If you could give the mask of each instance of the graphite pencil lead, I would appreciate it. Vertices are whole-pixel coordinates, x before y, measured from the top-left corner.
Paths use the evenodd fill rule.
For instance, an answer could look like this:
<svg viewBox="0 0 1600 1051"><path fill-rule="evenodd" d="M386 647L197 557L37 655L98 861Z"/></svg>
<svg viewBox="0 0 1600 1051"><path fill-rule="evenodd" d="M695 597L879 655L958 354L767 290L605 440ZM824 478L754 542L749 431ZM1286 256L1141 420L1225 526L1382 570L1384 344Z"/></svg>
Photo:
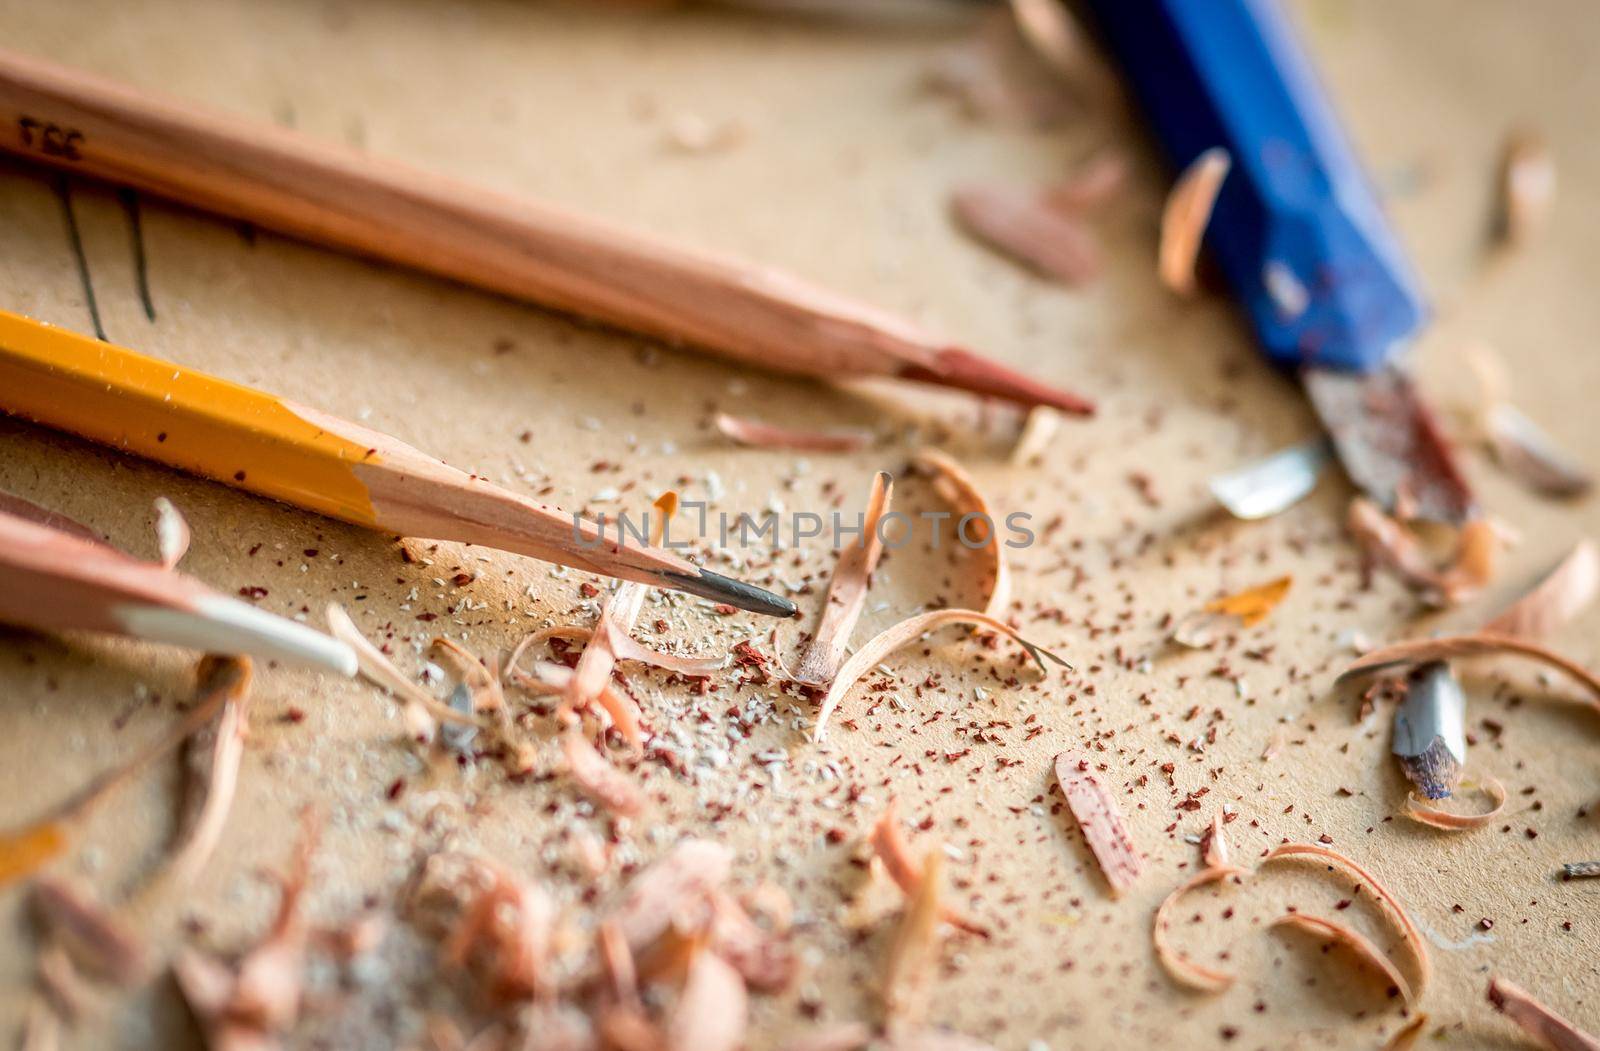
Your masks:
<svg viewBox="0 0 1600 1051"><path fill-rule="evenodd" d="M1429 799L1449 798L1460 778L1466 759L1464 724L1465 698L1459 684L1445 661L1435 661L1421 665L1408 676L1406 697L1395 713L1392 751L1398 758L1405 773Z"/></svg>
<svg viewBox="0 0 1600 1051"><path fill-rule="evenodd" d="M747 611L783 618L793 617L798 611L795 602L756 586L703 569L696 574L665 571L660 574L665 586L731 605Z"/></svg>

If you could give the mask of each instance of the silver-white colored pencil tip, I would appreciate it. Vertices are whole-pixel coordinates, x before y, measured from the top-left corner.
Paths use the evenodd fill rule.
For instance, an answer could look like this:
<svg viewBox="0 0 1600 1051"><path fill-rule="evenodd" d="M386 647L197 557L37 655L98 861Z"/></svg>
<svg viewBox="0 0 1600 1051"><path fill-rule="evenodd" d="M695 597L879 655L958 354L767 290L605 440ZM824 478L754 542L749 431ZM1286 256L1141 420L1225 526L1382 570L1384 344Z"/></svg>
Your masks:
<svg viewBox="0 0 1600 1051"><path fill-rule="evenodd" d="M263 658L275 658L322 668L348 677L357 673L357 657L349 646L313 628L257 608L231 597L212 595L197 600L194 611L142 604L122 604L112 611L128 634L154 641L165 642L217 653L241 653Z"/></svg>

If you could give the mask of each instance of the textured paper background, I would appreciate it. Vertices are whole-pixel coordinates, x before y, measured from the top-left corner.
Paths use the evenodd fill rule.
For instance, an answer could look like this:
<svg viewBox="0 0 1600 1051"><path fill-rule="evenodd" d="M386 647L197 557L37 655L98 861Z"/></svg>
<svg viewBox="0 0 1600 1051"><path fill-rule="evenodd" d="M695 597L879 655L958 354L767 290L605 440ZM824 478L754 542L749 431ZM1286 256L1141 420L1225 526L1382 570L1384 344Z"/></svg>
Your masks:
<svg viewBox="0 0 1600 1051"><path fill-rule="evenodd" d="M1374 1047L1398 1022L1379 996L1303 941L1249 927L1284 903L1325 911L1349 888L1311 873L1264 874L1233 920L1178 925L1185 946L1232 943L1238 987L1214 1000L1183 993L1159 972L1147 943L1152 909L1196 857L1188 842L1224 801L1243 815L1230 829L1239 854L1323 834L1383 875L1437 940L1425 1008L1456 1047L1516 1047L1521 1039L1481 999L1489 972L1512 978L1592 1028L1600 1026L1596 883L1556 882L1559 862L1600 855L1600 723L1566 683L1497 674L1470 678L1473 765L1512 788L1507 826L1453 838L1405 823L1384 718L1357 727L1354 700L1330 689L1349 629L1380 639L1478 621L1597 523L1595 509L1539 502L1475 457L1470 471L1489 507L1523 534L1488 599L1426 621L1390 580L1361 592L1353 548L1340 535L1347 485L1334 477L1300 508L1260 525L1217 521L1203 492L1206 475L1309 434L1314 425L1292 387L1262 366L1226 304L1176 304L1153 281L1153 225L1164 183L1127 118L1094 107L1049 133L973 124L916 85L951 33L809 26L708 11L639 16L519 3L171 3L4 4L6 45L496 187L791 268L1100 398L1100 416L1063 427L1043 468L1007 467L1007 420L942 406L960 454L998 507L1065 524L1016 560L1022 623L1076 664L1074 673L1007 690L957 642L897 660L896 700L818 749L801 735L810 709L789 700L692 784L653 768L649 788L665 796L625 856L654 857L671 829L699 830L742 847L741 880L773 879L797 898L808 972L789 996L759 1000L752 1047L770 1047L807 1026L796 998L820 1002L824 1018L877 1017L871 987L887 938L842 932L839 892L856 878L848 845L823 846L824 831L864 829L892 791L952 845L961 899L998 930L993 942L952 945L933 1018L1008 1048L1145 1044ZM910 415L824 386L755 375L438 282L363 263L148 200L142 211L156 321L138 306L125 218L113 192L80 183L71 195L110 338L368 422L451 460L571 506L631 483L631 507L668 485L702 497L714 471L728 511L858 505L872 470L904 467ZM1315 52L1436 298L1440 320L1420 351L1425 385L1443 401L1470 389L1457 351L1475 338L1501 350L1521 406L1591 462L1600 446L1597 267L1596 21L1585 3L1428 3L1299 4ZM159 941L188 917L208 945L236 949L264 925L275 897L260 871L283 863L299 806L316 800L330 816L312 913L331 920L392 894L430 843L477 845L572 894L558 866L563 830L584 818L561 783L508 785L490 767L386 804L385 786L414 774L389 704L367 686L263 668L237 808L217 860L188 900L150 902L138 915ZM136 554L153 555L151 499L166 494L189 516L196 540L184 567L225 591L261 585L266 609L312 616L337 598L372 632L393 625L402 664L439 629L485 653L550 620L581 620L578 574L445 544L429 566L402 564L397 544L8 421L0 421L0 485L90 523ZM184 654L116 642L0 635L0 819L10 826L38 813L170 722L189 675ZM1132 151L1135 183L1102 223L1109 272L1083 290L1053 288L966 242L946 221L946 191L964 178L1047 181L1105 143ZM7 163L0 168L0 303L85 332L90 324L49 179ZM364 985L322 980L300 1044L383 1047L418 1040L421 1007L453 1010L447 987L402 930ZM1521 119L1547 130L1561 169L1554 223L1530 250L1491 271L1480 254L1500 137ZM1134 892L1113 903L1069 816L1052 812L1050 757L1071 747L1105 762L1151 868ZM1287 571L1297 578L1285 607L1226 656L1249 688L1210 675L1219 654L1180 654L1145 675L1117 663L1154 645L1162 615ZM170 833L178 775L171 763L105 808L64 867L113 898L138 882ZM706 430L711 411L743 409L780 422L874 427L882 441L861 455L810 458L729 449ZM911 550L886 562L858 639L931 601L974 602L974 568ZM68 1036L68 1046L181 1046L196 1039L164 979ZM703 757L728 744L726 708L779 695L751 686L707 700L634 675L657 730L679 725ZM21 1015L34 948L21 894L1 894L0 1021ZM704 648L767 635L768 625L660 600L646 610ZM742 125L744 141L712 156L682 156L664 142L684 115ZM832 557L820 548L781 558L777 580L824 580ZM1558 640L1575 658L1595 659L1593 614ZM896 495L905 510L935 506L925 485L908 481ZM1203 733L1218 711L1218 738L1200 754L1179 744ZM788 753L779 787L752 756ZM1289 743L1272 763L1258 757L1280 723ZM1444 951L1471 939L1480 916L1493 918L1492 940ZM1150 475L1154 508L1128 483L1131 471ZM479 575L469 588L441 585L459 566ZM1506 726L1498 742L1476 727L1485 716ZM1200 812L1174 805L1205 786ZM846 806L841 783L867 790Z"/></svg>

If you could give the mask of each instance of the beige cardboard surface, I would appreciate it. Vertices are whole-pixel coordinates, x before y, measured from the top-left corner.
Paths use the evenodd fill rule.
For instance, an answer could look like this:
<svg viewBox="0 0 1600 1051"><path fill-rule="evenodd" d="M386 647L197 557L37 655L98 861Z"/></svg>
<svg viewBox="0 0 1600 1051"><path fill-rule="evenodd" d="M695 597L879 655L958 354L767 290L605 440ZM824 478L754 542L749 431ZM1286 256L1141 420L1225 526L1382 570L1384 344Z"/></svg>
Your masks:
<svg viewBox="0 0 1600 1051"><path fill-rule="evenodd" d="M948 945L930 1018L1003 1048L1132 1046L1375 1047L1401 1023L1399 1011L1343 957L1264 926L1285 904L1321 913L1352 896L1349 883L1294 865L1182 910L1176 941L1241 976L1226 995L1197 997L1165 978L1148 945L1154 906L1197 862L1192 838L1226 802L1237 855L1324 836L1385 878L1428 934L1437 976L1421 1004L1452 1047L1521 1047L1522 1037L1482 1000L1490 972L1520 983L1581 1024L1600 1029L1600 881L1560 883L1559 863L1600 856L1600 721L1571 684L1496 662L1470 668L1472 770L1501 777L1513 794L1503 823L1451 837L1400 818L1405 785L1388 753L1388 710L1358 725L1356 698L1331 686L1357 632L1378 641L1480 622L1600 522L1594 505L1542 502L1473 454L1468 465L1487 506L1521 535L1486 598L1428 619L1390 578L1365 588L1341 521L1350 490L1338 476L1284 516L1254 524L1219 520L1203 488L1208 475L1313 433L1298 392L1261 363L1226 303L1177 303L1154 282L1154 220L1165 185L1133 121L1093 105L1048 132L974 123L917 87L929 62L965 32L808 25L704 10L642 15L508 2L163 2L0 6L5 45L415 164L793 269L1100 399L1097 418L1064 424L1041 467L1007 465L1013 419L959 400L884 400L751 373L460 288L332 254L146 199L141 212L155 320L139 305L126 217L113 190L76 183L70 195L108 337L383 428L452 462L571 507L636 510L667 486L728 512L858 507L874 469L901 471L919 439L944 436L999 509L1062 523L1014 559L1018 623L1076 666L1040 682L1005 650L978 651L955 633L891 661L890 688L852 693L823 747L807 739L813 706L725 672L707 697L645 670L628 674L656 732L668 734L689 772L644 763L653 811L624 831L611 877L689 831L738 846L740 885L772 880L794 896L805 973L786 995L756 998L750 1047L773 1047L821 1019L879 1018L874 986L892 927L845 930L842 893L860 880L851 842L896 795L920 845L944 839L957 900L995 931ZM1426 388L1446 405L1472 390L1460 350L1475 339L1500 350L1520 406L1588 461L1600 450L1596 97L1600 26L1586 3L1329 2L1296 5L1330 87L1379 179L1440 312L1418 361ZM608 829L560 778L508 785L492 762L430 783L401 742L394 705L368 685L261 668L237 807L216 859L191 894L142 902L133 915L154 941L240 949L268 922L300 806L313 801L329 818L310 912L327 923L392 900L425 852L444 843L482 850L551 885L581 928L594 918L570 863L573 828ZM262 607L319 622L338 600L411 671L434 632L487 654L548 623L590 621L579 575L488 551L396 543L9 421L0 421L0 486L87 522L136 555L154 556L152 499L165 494L185 512L196 536L184 568L226 592L263 587ZM22 824L168 725L186 695L191 655L116 641L0 633L0 825ZM1083 290L1053 287L966 241L946 220L946 193L962 179L1051 180L1106 144L1129 152L1136 178L1100 222L1108 273ZM452 1015L470 1034L483 1019L434 968L430 947L398 923L378 955L351 974L319 965L296 1046L424 1046L423 1012ZM91 324L49 176L0 164L0 305L83 331ZM180 768L169 762L104 808L61 867L114 900L139 885L172 834ZM1528 250L1490 269L1481 252L1499 141L1523 120L1548 133L1561 173L1553 222ZM1052 785L1051 757L1070 748L1101 761L1149 865L1137 887L1114 901ZM1225 651L1137 659L1158 647L1162 617L1287 572L1296 580L1284 607ZM856 640L929 604L979 602L978 565L915 545L886 559ZM198 1040L165 977L91 1015L64 1046L185 1046ZM708 427L717 409L798 425L872 427L873 449L836 458L732 449ZM750 638L766 650L771 624L654 595L643 635L713 652ZM810 625L833 558L817 543L798 552L718 554L712 566L799 594ZM22 1017L36 948L21 888L0 891L0 1024ZM672 130L694 120L741 129L732 145L702 155L672 148ZM1594 611L1555 640L1577 660L1596 659ZM895 505L910 512L939 506L926 481L901 480ZM1389 939L1362 903L1339 915Z"/></svg>

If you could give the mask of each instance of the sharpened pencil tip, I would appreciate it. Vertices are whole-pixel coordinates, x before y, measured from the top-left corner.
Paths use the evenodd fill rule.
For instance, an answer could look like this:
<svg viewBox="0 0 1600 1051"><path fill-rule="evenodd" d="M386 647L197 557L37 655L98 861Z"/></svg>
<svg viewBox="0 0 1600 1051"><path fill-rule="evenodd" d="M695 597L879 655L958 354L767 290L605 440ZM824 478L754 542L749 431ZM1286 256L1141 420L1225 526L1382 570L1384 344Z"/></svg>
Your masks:
<svg viewBox="0 0 1600 1051"><path fill-rule="evenodd" d="M786 618L796 615L797 607L792 601L753 585L706 570L701 570L697 575L667 571L660 576L671 582L670 586L714 601L726 603L741 609L770 616Z"/></svg>
<svg viewBox="0 0 1600 1051"><path fill-rule="evenodd" d="M901 377L1005 399L1027 407L1046 406L1077 415L1091 415L1096 411L1093 401L1071 392L1053 387L999 363L964 349L951 347L938 352L936 364L931 367L907 367L899 373Z"/></svg>

